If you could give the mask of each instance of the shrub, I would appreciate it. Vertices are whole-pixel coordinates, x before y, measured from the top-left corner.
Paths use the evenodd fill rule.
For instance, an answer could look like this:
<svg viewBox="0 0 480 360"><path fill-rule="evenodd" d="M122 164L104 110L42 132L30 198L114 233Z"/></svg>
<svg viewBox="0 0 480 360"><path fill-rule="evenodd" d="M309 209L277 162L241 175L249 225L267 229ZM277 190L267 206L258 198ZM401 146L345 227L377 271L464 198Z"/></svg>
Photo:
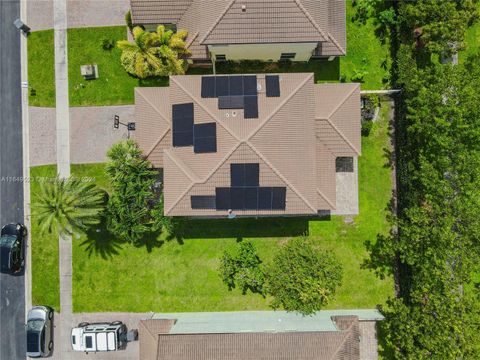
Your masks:
<svg viewBox="0 0 480 360"><path fill-rule="evenodd" d="M222 257L220 267L220 271L223 282L228 286L229 290L231 290L236 287L240 288L245 295L248 290L254 293L258 293L263 294L263 288L265 277L261 264L263 263L258 256L254 245L250 242L241 242L236 250L233 254L227 251L225 251Z"/></svg>
<svg viewBox="0 0 480 360"><path fill-rule="evenodd" d="M125 18L126 24L130 32L133 33L133 25L131 12L130 10L125 14Z"/></svg>
<svg viewBox="0 0 480 360"><path fill-rule="evenodd" d="M317 249L305 238L295 238L287 243L276 256L266 272L267 281L266 285L267 293L273 297L272 306L275 309L282 307L288 311L297 311L305 315L311 314L319 310L328 303L335 293L336 288L341 285L342 275L342 267L332 252Z"/></svg>
<svg viewBox="0 0 480 360"><path fill-rule="evenodd" d="M105 50L110 50L114 48L115 46L115 40L109 39L103 39L102 42L102 48Z"/></svg>
<svg viewBox="0 0 480 360"><path fill-rule="evenodd" d="M353 74L351 77L351 81L356 82L360 82L360 83L364 82L364 77L369 74L367 73L369 72L364 69L355 69L353 70Z"/></svg>

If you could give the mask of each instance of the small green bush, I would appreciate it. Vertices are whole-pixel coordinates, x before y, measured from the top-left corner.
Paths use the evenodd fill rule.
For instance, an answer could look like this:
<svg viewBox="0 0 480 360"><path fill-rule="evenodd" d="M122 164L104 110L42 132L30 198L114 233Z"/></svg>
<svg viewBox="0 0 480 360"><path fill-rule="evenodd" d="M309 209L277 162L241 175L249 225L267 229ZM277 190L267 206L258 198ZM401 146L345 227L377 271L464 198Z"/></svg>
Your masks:
<svg viewBox="0 0 480 360"><path fill-rule="evenodd" d="M125 14L125 18L126 24L128 28L131 33L133 32L133 25L131 12L130 10Z"/></svg>
<svg viewBox="0 0 480 360"><path fill-rule="evenodd" d="M114 48L115 46L115 40L111 39L103 39L101 44L103 49L108 51Z"/></svg>

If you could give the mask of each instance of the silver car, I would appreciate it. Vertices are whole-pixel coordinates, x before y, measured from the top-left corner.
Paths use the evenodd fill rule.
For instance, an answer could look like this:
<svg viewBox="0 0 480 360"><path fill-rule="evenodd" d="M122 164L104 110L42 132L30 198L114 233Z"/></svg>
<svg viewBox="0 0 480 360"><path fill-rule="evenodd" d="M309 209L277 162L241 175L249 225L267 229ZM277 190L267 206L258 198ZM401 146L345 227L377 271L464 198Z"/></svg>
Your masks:
<svg viewBox="0 0 480 360"><path fill-rule="evenodd" d="M46 357L49 356L53 349L53 318L54 312L52 308L45 306L35 306L28 312L26 328L27 346L27 356L34 358Z"/></svg>

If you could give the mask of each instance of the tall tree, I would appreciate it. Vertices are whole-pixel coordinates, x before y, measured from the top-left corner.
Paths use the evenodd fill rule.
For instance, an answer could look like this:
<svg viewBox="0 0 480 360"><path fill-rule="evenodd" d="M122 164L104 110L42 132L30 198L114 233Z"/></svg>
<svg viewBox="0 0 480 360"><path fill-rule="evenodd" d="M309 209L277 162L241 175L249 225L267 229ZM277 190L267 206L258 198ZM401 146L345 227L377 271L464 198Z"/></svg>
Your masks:
<svg viewBox="0 0 480 360"><path fill-rule="evenodd" d="M332 299L338 286L340 286L342 279L342 268L335 256L331 252L318 249L305 238L296 238L289 241L274 258L273 262L266 271L267 281L267 293L273 297L272 308L283 308L288 311L296 311L308 315L318 311Z"/></svg>
<svg viewBox="0 0 480 360"><path fill-rule="evenodd" d="M133 28L133 33L134 43L127 40L118 41L117 45L122 51L121 60L122 64L127 72L142 79L147 77L158 76L180 75L185 73L188 64L182 57L188 56L190 53L186 46L185 40L188 32L181 30L175 33L172 30L166 31L164 25L158 27L157 32L151 33L139 27Z"/></svg>
<svg viewBox="0 0 480 360"><path fill-rule="evenodd" d="M61 235L69 235L78 234L88 229L89 226L100 223L100 215L104 209L104 204L105 192L97 188L94 184L85 182L77 178L64 179L57 176L53 181L46 181L41 184L40 191L34 204L33 212L42 233L53 233Z"/></svg>
<svg viewBox="0 0 480 360"><path fill-rule="evenodd" d="M126 141L115 144L107 153L108 159L106 170L111 182L113 190L109 198L107 207L108 221L108 227L111 232L123 239L134 243L141 239L144 234L152 230L152 210L155 206L155 202L159 200L154 193L153 188L155 181L156 172L151 169L151 164L143 158L142 153L135 142L131 139Z"/></svg>

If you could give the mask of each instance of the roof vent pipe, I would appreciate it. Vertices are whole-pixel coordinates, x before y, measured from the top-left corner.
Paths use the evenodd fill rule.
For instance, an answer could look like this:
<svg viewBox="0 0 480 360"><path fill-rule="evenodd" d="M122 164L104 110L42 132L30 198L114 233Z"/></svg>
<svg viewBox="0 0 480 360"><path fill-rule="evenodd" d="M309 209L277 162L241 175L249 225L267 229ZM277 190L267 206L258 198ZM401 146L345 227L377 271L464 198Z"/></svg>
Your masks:
<svg viewBox="0 0 480 360"><path fill-rule="evenodd" d="M246 5L244 4L241 6L242 12L246 12Z"/></svg>

